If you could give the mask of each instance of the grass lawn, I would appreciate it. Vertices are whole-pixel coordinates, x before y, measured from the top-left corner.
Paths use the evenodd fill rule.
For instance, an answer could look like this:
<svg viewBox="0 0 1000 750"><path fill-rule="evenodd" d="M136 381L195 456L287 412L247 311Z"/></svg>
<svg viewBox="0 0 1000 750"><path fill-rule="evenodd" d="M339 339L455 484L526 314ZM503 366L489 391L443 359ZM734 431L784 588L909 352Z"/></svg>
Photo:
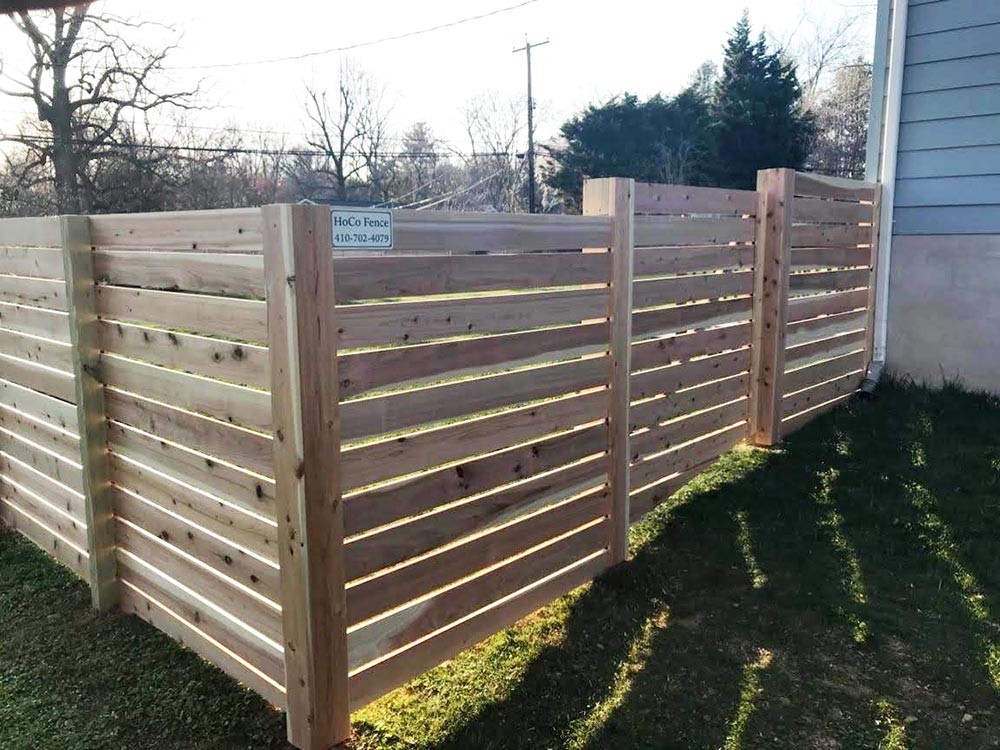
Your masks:
<svg viewBox="0 0 1000 750"><path fill-rule="evenodd" d="M948 388L940 392L889 384L874 402L836 411L809 425L776 451L736 450L632 531L633 560L355 715L356 748L590 748L963 748L1000 748L1000 400ZM0 748L283 748L283 717L138 619L92 616L86 588L20 538L0 531Z"/></svg>

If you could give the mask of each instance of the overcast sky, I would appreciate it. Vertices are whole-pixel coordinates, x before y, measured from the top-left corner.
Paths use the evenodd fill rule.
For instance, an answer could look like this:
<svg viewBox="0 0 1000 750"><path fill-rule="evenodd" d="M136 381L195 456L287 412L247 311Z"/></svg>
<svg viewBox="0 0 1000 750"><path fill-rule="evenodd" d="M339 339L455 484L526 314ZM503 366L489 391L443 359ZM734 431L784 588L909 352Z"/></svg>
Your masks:
<svg viewBox="0 0 1000 750"><path fill-rule="evenodd" d="M384 0L380 2L311 2L296 0L268 3L266 12L253 10L255 3L174 0L169 3L143 4L142 17L169 24L184 35L168 61L171 74L181 86L203 78L205 102L215 107L192 115L192 121L207 129L236 121L245 127L286 132L289 146L301 140L304 83L334 86L343 54L386 86L394 133L418 121L427 121L438 136L462 146L461 110L470 97L489 91L500 97L524 96L525 55L511 53L528 37L532 42L551 40L533 54L539 138L551 136L565 119L586 105L626 90L645 96L678 92L703 60L721 61L722 45L745 7L755 30L795 44L810 34L813 23L833 23L846 12L863 14L858 33L860 49L870 58L874 27L874 0L618 0L599 2L580 0L534 0L518 8L442 30L353 50L286 62L218 68L200 66L275 58L359 43L444 24L518 4L519 0ZM8 19L0 19L0 53L7 71L23 70L26 64L25 44ZM0 129L15 125L28 103L0 94ZM117 0L96 3L112 13L135 16L139 4ZM153 42L172 39L171 33L157 30Z"/></svg>

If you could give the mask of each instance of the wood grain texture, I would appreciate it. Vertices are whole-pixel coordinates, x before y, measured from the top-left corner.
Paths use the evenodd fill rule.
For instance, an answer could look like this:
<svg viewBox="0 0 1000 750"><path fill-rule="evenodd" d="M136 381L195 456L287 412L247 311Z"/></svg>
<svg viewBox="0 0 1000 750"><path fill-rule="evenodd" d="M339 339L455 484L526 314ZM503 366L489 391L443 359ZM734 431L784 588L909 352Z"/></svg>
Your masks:
<svg viewBox="0 0 1000 750"><path fill-rule="evenodd" d="M744 374L702 385L646 401L633 403L630 412L631 429L633 433L641 429L654 427L679 417L736 399L747 396L749 385L749 375Z"/></svg>
<svg viewBox="0 0 1000 750"><path fill-rule="evenodd" d="M0 301L0 326L11 330L52 339L66 343L70 342L68 315L64 312L7 303Z"/></svg>
<svg viewBox="0 0 1000 750"><path fill-rule="evenodd" d="M709 218L699 218L668 216L636 216L635 221L635 247L694 245L725 245L731 243L750 243L754 241L754 220L735 217Z"/></svg>
<svg viewBox="0 0 1000 750"><path fill-rule="evenodd" d="M798 172L795 176L794 192L798 196L807 196L832 199L842 199L852 201L872 201L874 197L875 184L816 174Z"/></svg>
<svg viewBox="0 0 1000 750"><path fill-rule="evenodd" d="M82 473L78 464L28 441L31 439L5 427L0 426L0 439L2 439L2 451L55 481L67 486L80 495L83 491Z"/></svg>
<svg viewBox="0 0 1000 750"><path fill-rule="evenodd" d="M387 386L413 385L447 376L454 377L478 374L501 365L509 367L551 361L558 353L559 359L607 350L610 328L605 320L585 325L571 326L434 343L342 354L338 360L340 395L342 399Z"/></svg>
<svg viewBox="0 0 1000 750"><path fill-rule="evenodd" d="M5 218L0 221L0 245L43 247L57 248L61 246L61 234L58 217L32 217L30 218Z"/></svg>
<svg viewBox="0 0 1000 750"><path fill-rule="evenodd" d="M360 300L567 286L608 283L610 276L609 257L578 252L530 253L503 255L408 255L335 258L336 291L338 303Z"/></svg>
<svg viewBox="0 0 1000 750"><path fill-rule="evenodd" d="M709 382L730 377L750 370L751 354L749 349L737 350L638 373L631 376L631 391L633 400L641 400L664 394L668 395Z"/></svg>
<svg viewBox="0 0 1000 750"><path fill-rule="evenodd" d="M791 252L792 271L823 268L827 269L841 267L868 267L871 259L871 249L866 247L827 247L823 248L793 248Z"/></svg>
<svg viewBox="0 0 1000 750"><path fill-rule="evenodd" d="M861 245L868 245L871 240L871 227L862 226L809 224L796 224L791 229L791 247L815 248L820 247L832 247L855 248Z"/></svg>
<svg viewBox="0 0 1000 750"><path fill-rule="evenodd" d="M573 324L605 316L607 301L607 288L561 291L414 302L350 305L338 309L339 344L343 349L408 343L475 334L497 333L562 324Z"/></svg>
<svg viewBox="0 0 1000 750"><path fill-rule="evenodd" d="M51 397L27 387L19 385L10 381L0 380L0 403L63 430L74 432L78 429L76 409L73 404Z"/></svg>
<svg viewBox="0 0 1000 750"><path fill-rule="evenodd" d="M757 445L770 446L780 441L780 410L781 378L784 368L785 343L790 266L790 235L792 227L794 171L773 169L758 172L759 211L757 217L757 233L753 306L754 327L751 344L752 356L750 387L750 440Z"/></svg>
<svg viewBox="0 0 1000 750"><path fill-rule="evenodd" d="M573 395L534 405L445 425L398 438L389 438L343 451L344 489L353 489L394 477L449 463L531 441L606 417L607 394L602 389L581 395Z"/></svg>
<svg viewBox="0 0 1000 750"><path fill-rule="evenodd" d="M785 418L794 416L800 412L814 408L841 396L855 392L860 384L863 374L863 370L855 369L835 378L794 393L785 396L782 402L782 416Z"/></svg>
<svg viewBox="0 0 1000 750"><path fill-rule="evenodd" d="M640 214L694 214L754 215L757 209L757 199L754 191L646 183L636 183L635 213Z"/></svg>
<svg viewBox="0 0 1000 750"><path fill-rule="evenodd" d="M863 223L871 224L873 217L873 207L870 202L866 204L808 197L796 197L793 220L798 223L848 224L855 225Z"/></svg>
<svg viewBox="0 0 1000 750"><path fill-rule="evenodd" d="M633 486L638 489L678 473L683 473L717 457L747 438L748 430L747 423L742 421L719 432L679 446L671 448L663 453L647 457L632 466Z"/></svg>
<svg viewBox="0 0 1000 750"><path fill-rule="evenodd" d="M632 347L632 372L649 369L694 358L746 347L750 342L751 324L748 322L735 325L656 338L634 343Z"/></svg>
<svg viewBox="0 0 1000 750"><path fill-rule="evenodd" d="M729 324L751 319L752 302L748 298L697 303L633 312L633 336L641 336L660 333L680 332Z"/></svg>
<svg viewBox="0 0 1000 750"><path fill-rule="evenodd" d="M101 249L94 253L94 276L100 283L113 285L262 299L264 289L263 260L260 255L227 254L196 252L141 252Z"/></svg>
<svg viewBox="0 0 1000 750"><path fill-rule="evenodd" d="M16 530L49 554L53 558L64 565L85 581L88 581L89 571L88 557L85 550L74 545L47 526L39 519L33 516L14 502L0 494L0 519L10 528Z"/></svg>
<svg viewBox="0 0 1000 750"><path fill-rule="evenodd" d="M266 304L261 301L247 300L163 291L110 286L97 286L97 309L102 318L126 322L152 324L173 330L216 335L245 341L262 343L267 341Z"/></svg>
<svg viewBox="0 0 1000 750"><path fill-rule="evenodd" d="M340 416L338 403L337 336L330 216L328 208L285 205L264 208L264 253L274 436L273 440L282 604L282 623L290 742L305 750L323 750L350 737L347 653Z"/></svg>
<svg viewBox="0 0 1000 750"><path fill-rule="evenodd" d="M868 295L867 290L856 290L803 297L789 301L788 308L788 319L790 323L797 323L826 315L835 315L864 309L867 305Z"/></svg>
<svg viewBox="0 0 1000 750"><path fill-rule="evenodd" d="M785 379L785 394L791 394L817 384L822 383L848 372L854 372L864 368L867 364L864 350L860 349L853 352L826 360L813 363L790 370L786 370Z"/></svg>
<svg viewBox="0 0 1000 750"><path fill-rule="evenodd" d="M843 291L866 287L870 278L870 272L868 268L852 270L830 270L810 271L791 274L789 281L789 289L793 292L827 292Z"/></svg>
<svg viewBox="0 0 1000 750"><path fill-rule="evenodd" d="M634 286L633 296L635 309L639 309L672 304L684 304L696 301L726 297L750 295L753 290L753 272L690 275L659 279L637 281Z"/></svg>
<svg viewBox="0 0 1000 750"><path fill-rule="evenodd" d="M35 337L0 328L0 352L7 356L17 358L67 372L73 372L73 350L69 344L49 339Z"/></svg>
<svg viewBox="0 0 1000 750"><path fill-rule="evenodd" d="M67 308L64 282L59 279L46 279L5 275L0 275L0 300L9 304L18 304L65 312Z"/></svg>
<svg viewBox="0 0 1000 750"><path fill-rule="evenodd" d="M98 215L91 217L91 231L93 244L100 249L106 248L214 252L261 253L261 210L255 208L202 211L185 211L138 214Z"/></svg>
<svg viewBox="0 0 1000 750"><path fill-rule="evenodd" d="M786 368L801 367L811 363L856 350L859 342L863 342L865 337L864 330L859 329L825 338L820 339L799 345L791 346L786 349Z"/></svg>
<svg viewBox="0 0 1000 750"><path fill-rule="evenodd" d="M742 398L737 400L690 415L632 436L631 445L631 461L634 463L682 444L739 422L745 422L748 414L748 399Z"/></svg>
<svg viewBox="0 0 1000 750"><path fill-rule="evenodd" d="M634 273L636 278L651 276L702 272L726 269L752 268L753 264L754 248L749 245L709 245L705 246L657 247L635 248Z"/></svg>
<svg viewBox="0 0 1000 750"><path fill-rule="evenodd" d="M63 279L63 266L62 253L60 248L5 246L0 246L0 273L21 276L30 276L51 279Z"/></svg>
<svg viewBox="0 0 1000 750"><path fill-rule="evenodd" d="M6 356L0 352L0 378L4 379L70 403L76 403L76 394L72 374L68 371L49 369L29 360Z"/></svg>

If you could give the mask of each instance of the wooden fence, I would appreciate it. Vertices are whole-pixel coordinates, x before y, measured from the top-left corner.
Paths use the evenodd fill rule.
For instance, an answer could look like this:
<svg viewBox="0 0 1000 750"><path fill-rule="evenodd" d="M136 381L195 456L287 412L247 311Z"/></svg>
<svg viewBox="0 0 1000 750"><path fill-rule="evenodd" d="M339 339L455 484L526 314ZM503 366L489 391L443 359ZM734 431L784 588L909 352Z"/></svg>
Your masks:
<svg viewBox="0 0 1000 750"><path fill-rule="evenodd" d="M773 170L762 173L757 191L729 191L606 179L586 183L583 216L523 216L397 211L394 252L333 257L328 208L284 205L238 211L0 220L0 516L90 582L98 609L116 606L145 618L287 711L290 741L301 747L326 747L350 734L349 713L626 559L628 526L741 440L769 445L856 390L870 354L878 188Z"/></svg>

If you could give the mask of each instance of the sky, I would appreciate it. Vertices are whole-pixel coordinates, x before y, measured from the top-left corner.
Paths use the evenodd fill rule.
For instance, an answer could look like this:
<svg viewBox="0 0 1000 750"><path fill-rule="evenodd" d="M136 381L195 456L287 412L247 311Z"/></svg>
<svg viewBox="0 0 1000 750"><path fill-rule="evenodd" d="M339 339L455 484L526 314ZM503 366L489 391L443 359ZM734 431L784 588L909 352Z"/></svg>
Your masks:
<svg viewBox="0 0 1000 750"><path fill-rule="evenodd" d="M620 0L609 2L578 0L387 0L380 2L314 2L291 0L267 4L268 11L253 11L254 4L224 2L173 0L169 3L146 4L138 17L172 26L174 31L157 28L144 32L147 43L160 46L181 37L166 63L173 84L183 88L201 80L203 102L211 107L190 114L187 121L201 133L233 123L243 128L283 133L288 147L303 142L305 84L334 88L343 59L352 61L385 88L392 132L400 133L417 121L427 122L436 136L457 147L465 143L462 113L467 101L480 95L505 100L525 97L525 54L512 52L526 41L550 43L533 51L534 94L537 106L537 137L542 142L556 133L560 124L588 105L627 91L646 97L656 93L673 94L683 88L698 65L707 60L721 62L723 43L745 7L755 30L794 46L806 42L815 24L833 24L846 13L861 15L857 36L859 51L870 58L874 34L876 0ZM517 6L521 6L441 30L351 50L276 63L215 67L208 66L274 59L367 42ZM0 18L0 58L7 73L24 70L28 61L24 41L8 19ZM0 93L0 132L6 132L20 120L29 103ZM103 0L94 7L119 15L137 18L136 4L120 0ZM165 112L152 119L169 120Z"/></svg>

